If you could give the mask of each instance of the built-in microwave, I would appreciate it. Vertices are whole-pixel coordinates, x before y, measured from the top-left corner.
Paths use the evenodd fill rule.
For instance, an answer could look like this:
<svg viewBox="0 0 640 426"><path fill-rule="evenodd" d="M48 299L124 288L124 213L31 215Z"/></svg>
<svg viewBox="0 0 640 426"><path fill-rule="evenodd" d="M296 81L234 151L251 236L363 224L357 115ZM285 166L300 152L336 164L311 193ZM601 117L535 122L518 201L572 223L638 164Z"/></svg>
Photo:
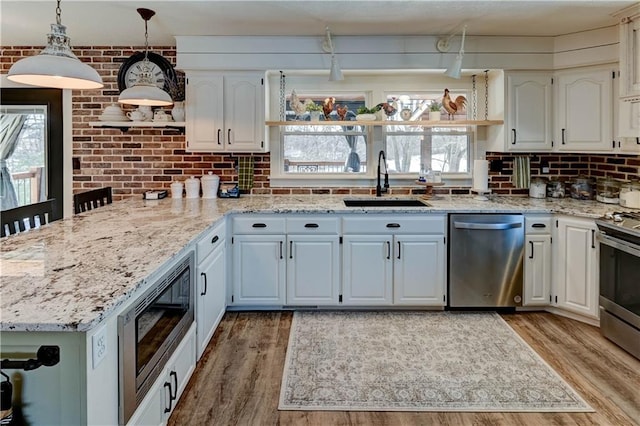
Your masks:
<svg viewBox="0 0 640 426"><path fill-rule="evenodd" d="M190 251L160 276L148 290L144 292L128 310L118 317L119 369L119 419L121 425L127 423L165 366L168 360L194 321L194 252Z"/></svg>

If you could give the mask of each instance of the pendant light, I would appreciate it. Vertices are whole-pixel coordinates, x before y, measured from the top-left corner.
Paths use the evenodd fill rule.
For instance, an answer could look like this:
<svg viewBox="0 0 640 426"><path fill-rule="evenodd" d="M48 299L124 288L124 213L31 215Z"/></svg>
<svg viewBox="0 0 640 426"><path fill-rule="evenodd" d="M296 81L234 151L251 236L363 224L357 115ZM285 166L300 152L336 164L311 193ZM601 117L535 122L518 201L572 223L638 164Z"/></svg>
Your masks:
<svg viewBox="0 0 640 426"><path fill-rule="evenodd" d="M149 46L148 39L148 21L156 13L152 10L138 7L137 11L145 22L145 56L142 65L142 69L135 84L121 92L118 101L119 103L126 104L148 106L168 106L173 104L171 97L167 92L161 89L154 84L150 64L148 57Z"/></svg>
<svg viewBox="0 0 640 426"><path fill-rule="evenodd" d="M325 38L323 42L323 50L326 52L331 54L331 66L330 70L329 81L339 81L344 80L344 78L336 57L329 27L326 27L326 33Z"/></svg>
<svg viewBox="0 0 640 426"><path fill-rule="evenodd" d="M51 24L51 31L48 35L47 45L38 55L22 59L17 62L10 68L7 78L14 82L36 86L61 89L98 89L104 86L101 78L96 70L79 60L70 49L70 38L66 34L66 26L61 24L61 15L60 0L58 0L56 10L56 24Z"/></svg>
<svg viewBox="0 0 640 426"><path fill-rule="evenodd" d="M466 31L466 25L465 25L462 32L462 36L460 49L454 61L450 67L445 71L445 75L446 75L452 78L459 79L461 75L462 62L464 54L464 47ZM448 39L443 43L442 38L438 43L437 49L442 51L446 48L448 51Z"/></svg>

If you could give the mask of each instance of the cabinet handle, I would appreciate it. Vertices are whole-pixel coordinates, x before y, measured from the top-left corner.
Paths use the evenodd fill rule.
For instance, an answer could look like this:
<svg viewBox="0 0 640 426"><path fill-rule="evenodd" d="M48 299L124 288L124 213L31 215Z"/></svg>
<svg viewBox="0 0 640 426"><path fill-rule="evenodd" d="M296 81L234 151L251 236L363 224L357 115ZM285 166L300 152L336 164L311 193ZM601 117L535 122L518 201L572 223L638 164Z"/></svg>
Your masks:
<svg viewBox="0 0 640 426"><path fill-rule="evenodd" d="M595 230L592 229L591 231L592 237L592 242L591 247L595 249L596 248L595 243Z"/></svg>
<svg viewBox="0 0 640 426"><path fill-rule="evenodd" d="M279 243L279 258L282 259L283 259L283 243L281 240Z"/></svg>
<svg viewBox="0 0 640 426"><path fill-rule="evenodd" d="M530 246L531 250L531 255L530 253L529 259L533 259L534 257L534 245L532 241L529 241Z"/></svg>
<svg viewBox="0 0 640 426"><path fill-rule="evenodd" d="M176 371L171 371L170 376L171 377L173 377L175 386L175 389L173 395L170 395L172 400L175 401L177 398L177 392L178 382L177 375Z"/></svg>
<svg viewBox="0 0 640 426"><path fill-rule="evenodd" d="M636 144L639 145L640 145L640 137L636 137Z"/></svg>
<svg viewBox="0 0 640 426"><path fill-rule="evenodd" d="M308 223L303 226L306 228L317 228L320 226L316 223Z"/></svg>
<svg viewBox="0 0 640 426"><path fill-rule="evenodd" d="M388 228L400 228L400 224L396 223L389 223L385 226Z"/></svg>
<svg viewBox="0 0 640 426"><path fill-rule="evenodd" d="M164 385L164 387L169 389L169 405L168 409L165 405L164 412L165 413L169 413L170 411L171 413L173 400L171 396L171 385L169 382L165 382Z"/></svg>
<svg viewBox="0 0 640 426"><path fill-rule="evenodd" d="M546 225L542 223L535 223L531 225L533 226L531 227L536 228L546 228Z"/></svg>
<svg viewBox="0 0 640 426"><path fill-rule="evenodd" d="M255 223L251 225L253 226L251 227L256 228L265 228L268 226L264 223Z"/></svg>
<svg viewBox="0 0 640 426"><path fill-rule="evenodd" d="M561 143L563 144L567 143L565 141L565 130L567 129L563 128L562 127L561 135L562 133Z"/></svg>
<svg viewBox="0 0 640 426"><path fill-rule="evenodd" d="M221 129L218 129L217 134L217 141L218 145L221 145L221 141L220 137L221 133Z"/></svg>
<svg viewBox="0 0 640 426"><path fill-rule="evenodd" d="M228 129L227 142L229 144L231 144L231 129Z"/></svg>
<svg viewBox="0 0 640 426"><path fill-rule="evenodd" d="M399 241L397 242L398 246L398 252L397 259L401 259L401 242Z"/></svg>
<svg viewBox="0 0 640 426"><path fill-rule="evenodd" d="M204 288L202 292L201 291L200 296L202 296L206 295L207 291L207 278L206 273L202 272L201 271L201 276L204 277Z"/></svg>
<svg viewBox="0 0 640 426"><path fill-rule="evenodd" d="M220 236L216 235L212 238L211 243L212 244L216 243L219 239L219 237Z"/></svg>
<svg viewBox="0 0 640 426"><path fill-rule="evenodd" d="M512 140L512 144L514 144L515 145L517 140L516 129L514 129L516 128L512 129L512 133L513 137Z"/></svg>
<svg viewBox="0 0 640 426"><path fill-rule="evenodd" d="M387 255L386 259L390 259L391 255L391 245L389 241L386 242L387 246Z"/></svg>
<svg viewBox="0 0 640 426"><path fill-rule="evenodd" d="M294 242L290 241L289 248L289 256L290 254L289 258L292 259L293 259L293 243Z"/></svg>

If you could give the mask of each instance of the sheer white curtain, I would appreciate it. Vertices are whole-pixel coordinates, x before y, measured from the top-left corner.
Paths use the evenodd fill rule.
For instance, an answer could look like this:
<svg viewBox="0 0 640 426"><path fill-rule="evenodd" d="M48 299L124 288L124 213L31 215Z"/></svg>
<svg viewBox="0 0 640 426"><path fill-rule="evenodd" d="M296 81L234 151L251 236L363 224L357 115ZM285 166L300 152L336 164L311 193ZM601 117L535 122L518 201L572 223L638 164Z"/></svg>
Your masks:
<svg viewBox="0 0 640 426"><path fill-rule="evenodd" d="M0 116L0 210L7 210L18 206L17 195L6 162L13 154L19 140L19 136L27 119L27 115L23 114L13 114L7 113Z"/></svg>

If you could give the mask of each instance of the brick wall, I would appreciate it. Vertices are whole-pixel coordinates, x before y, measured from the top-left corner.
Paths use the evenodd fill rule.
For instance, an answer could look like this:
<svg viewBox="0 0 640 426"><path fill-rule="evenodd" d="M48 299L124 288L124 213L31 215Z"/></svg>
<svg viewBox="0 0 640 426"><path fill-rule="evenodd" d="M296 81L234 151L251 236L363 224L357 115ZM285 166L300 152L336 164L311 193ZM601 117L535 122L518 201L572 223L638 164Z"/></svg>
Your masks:
<svg viewBox="0 0 640 426"><path fill-rule="evenodd" d="M118 101L117 75L122 62L137 51L143 51L144 46L78 46L73 50L83 62L87 62L99 72L105 83L105 87L98 90L74 91L72 96L73 120L73 156L80 160L80 170L74 170L73 179L74 193L97 187L112 186L115 199L136 195L150 189L168 189L171 182L193 176L201 176L212 170L221 177L223 183L237 180L235 157L246 154L185 153L185 136L176 130L138 129L133 128L126 132L115 129L92 128L88 123L97 120L105 107ZM532 158L532 171L539 171L539 161L544 159L550 163L551 175L563 180L582 173L593 176L601 176L607 172L618 178L628 178L639 175L640 156L602 155L545 154ZM270 188L268 180L270 163L270 154L255 154L255 173L253 193L262 194L374 194L375 188ZM513 155L489 153L488 160L503 160L502 172L490 172L490 187L494 193L511 194L528 194L528 190L514 188L511 182ZM3 73L7 73L11 65L19 59L39 53L42 47L36 46L11 46L2 48L0 59ZM176 53L174 47L154 46L149 49L162 55L175 64ZM458 187L436 188L435 192L443 194L469 194L469 188ZM413 187L392 187L391 194L420 193L423 189ZM124 106L125 112L134 108Z"/></svg>

